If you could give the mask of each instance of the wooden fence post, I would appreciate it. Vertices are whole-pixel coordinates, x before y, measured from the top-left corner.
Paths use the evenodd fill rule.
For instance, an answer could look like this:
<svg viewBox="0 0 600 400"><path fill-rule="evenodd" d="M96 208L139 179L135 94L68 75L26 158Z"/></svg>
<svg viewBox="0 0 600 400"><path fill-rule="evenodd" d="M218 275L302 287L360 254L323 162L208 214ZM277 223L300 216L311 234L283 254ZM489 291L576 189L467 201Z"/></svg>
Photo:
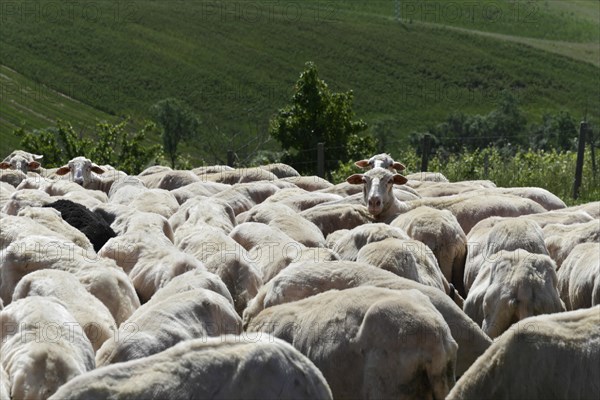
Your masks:
<svg viewBox="0 0 600 400"><path fill-rule="evenodd" d="M592 170L593 176L595 180L597 172L596 156L595 151L596 143L593 136L594 134L595 133L591 130L593 129L588 129L588 137L590 145L591 152Z"/></svg>
<svg viewBox="0 0 600 400"><path fill-rule="evenodd" d="M317 144L317 175L322 178L324 178L325 172L325 168L324 163L325 159L324 154L324 144L325 143L321 142Z"/></svg>
<svg viewBox="0 0 600 400"><path fill-rule="evenodd" d="M579 136L578 151L577 155L575 177L573 193L573 199L577 199L579 196L579 191L582 181L583 166L585 149L585 135L587 131L587 122L583 120L580 124Z"/></svg>
<svg viewBox="0 0 600 400"><path fill-rule="evenodd" d="M484 156L484 161L483 159L484 165L484 178L487 179L488 179L489 173L489 154L487 151Z"/></svg>
<svg viewBox="0 0 600 400"><path fill-rule="evenodd" d="M429 133L427 133L423 136L422 143L422 150L421 171L423 172L427 172L430 149L430 137Z"/></svg>
<svg viewBox="0 0 600 400"><path fill-rule="evenodd" d="M233 167L234 161L234 152L231 150L227 150L227 164L229 167Z"/></svg>

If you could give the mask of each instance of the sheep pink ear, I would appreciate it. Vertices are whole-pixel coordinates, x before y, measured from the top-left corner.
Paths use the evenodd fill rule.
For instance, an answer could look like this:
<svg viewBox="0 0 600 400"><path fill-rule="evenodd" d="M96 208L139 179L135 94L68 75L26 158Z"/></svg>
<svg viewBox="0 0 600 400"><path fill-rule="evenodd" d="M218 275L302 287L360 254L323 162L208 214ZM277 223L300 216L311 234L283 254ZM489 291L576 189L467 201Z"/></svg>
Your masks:
<svg viewBox="0 0 600 400"><path fill-rule="evenodd" d="M405 167L402 163L396 162L395 161L392 165L393 168L398 171L401 171L405 169Z"/></svg>
<svg viewBox="0 0 600 400"><path fill-rule="evenodd" d="M11 167L10 163L6 162L1 162L0 165L0 169L7 169Z"/></svg>
<svg viewBox="0 0 600 400"><path fill-rule="evenodd" d="M41 165L40 163L35 161L31 161L30 163L29 161L28 168L30 170L34 170L40 167Z"/></svg>
<svg viewBox="0 0 600 400"><path fill-rule="evenodd" d="M408 179L405 177L399 174L394 174L393 177L393 183L396 184L400 185L404 184L408 182Z"/></svg>
<svg viewBox="0 0 600 400"><path fill-rule="evenodd" d="M62 166L64 167L60 167L57 171L56 169L56 175L64 175L70 172L70 167L68 166Z"/></svg>
<svg viewBox="0 0 600 400"><path fill-rule="evenodd" d="M361 160L354 163L357 167L362 168L368 168L369 166L369 161L367 160Z"/></svg>
<svg viewBox="0 0 600 400"><path fill-rule="evenodd" d="M97 174L102 174L106 171L100 167L96 165L92 165L91 170L93 172Z"/></svg>
<svg viewBox="0 0 600 400"><path fill-rule="evenodd" d="M352 184L363 184L364 182L364 175L362 174L354 174L352 175L346 179L346 182Z"/></svg>

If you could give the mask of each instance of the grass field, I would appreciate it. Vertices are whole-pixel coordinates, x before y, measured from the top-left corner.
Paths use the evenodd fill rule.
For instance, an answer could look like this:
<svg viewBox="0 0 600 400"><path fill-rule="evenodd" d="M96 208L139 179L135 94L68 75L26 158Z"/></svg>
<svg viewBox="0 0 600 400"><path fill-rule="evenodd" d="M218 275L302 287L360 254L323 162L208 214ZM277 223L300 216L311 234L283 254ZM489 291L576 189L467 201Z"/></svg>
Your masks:
<svg viewBox="0 0 600 400"><path fill-rule="evenodd" d="M530 122L535 122L545 112L568 111L578 119L587 114L592 123L600 121L599 1L406 1L198 1L83 1L66 4L48 0L32 1L2 1L0 11L0 64L20 73L3 73L12 80L27 79L29 86L41 85L77 101L66 101L58 108L53 98L22 104L14 99L22 95L11 90L3 90L0 141L9 148L18 144L11 132L15 125L39 129L57 117L67 119L77 126L86 126L99 119L132 115L137 121L149 117L149 106L166 97L178 97L189 103L199 114L203 124L198 144L187 149L195 159L202 157L208 162L224 158L227 147L236 150L266 131L270 117L289 100L293 85L307 60L315 61L322 77L333 90L354 90L356 115L369 123L373 132L382 129L392 137L391 146L401 147L407 134L438 123L451 112L486 113L493 109L500 92L506 88L516 93ZM202 144L215 135L222 137L221 143L209 149ZM274 149L273 140L265 146Z"/></svg>
<svg viewBox="0 0 600 400"><path fill-rule="evenodd" d="M0 117L0 131L9 133L21 127L30 128L39 128L54 124L57 119L74 122L76 129L82 133L90 130L95 121L108 120L115 120L115 118L92 107L74 99L63 93L57 92L41 84L26 78L15 71L0 65L0 101L2 105ZM8 153L14 148L9 140L2 140L1 147L1 154Z"/></svg>

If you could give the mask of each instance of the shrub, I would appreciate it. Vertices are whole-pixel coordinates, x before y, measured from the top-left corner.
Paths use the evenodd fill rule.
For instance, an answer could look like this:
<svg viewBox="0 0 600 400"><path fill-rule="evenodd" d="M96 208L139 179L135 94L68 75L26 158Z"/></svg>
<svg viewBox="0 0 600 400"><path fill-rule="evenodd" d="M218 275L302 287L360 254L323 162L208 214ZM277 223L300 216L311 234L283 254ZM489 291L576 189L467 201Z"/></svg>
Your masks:
<svg viewBox="0 0 600 400"><path fill-rule="evenodd" d="M44 155L43 162L44 167L58 167L64 165L71 159L78 156L84 156L99 164L108 164L129 174L137 174L149 165L157 161L161 155L160 145L148 145L147 140L147 134L155 130L155 125L148 121L142 129L128 131L129 118L116 124L100 122L96 125L96 130L91 136L94 140L78 135L70 123L58 120L55 127L27 132L22 129L15 131L15 135L21 138L20 146L23 150Z"/></svg>

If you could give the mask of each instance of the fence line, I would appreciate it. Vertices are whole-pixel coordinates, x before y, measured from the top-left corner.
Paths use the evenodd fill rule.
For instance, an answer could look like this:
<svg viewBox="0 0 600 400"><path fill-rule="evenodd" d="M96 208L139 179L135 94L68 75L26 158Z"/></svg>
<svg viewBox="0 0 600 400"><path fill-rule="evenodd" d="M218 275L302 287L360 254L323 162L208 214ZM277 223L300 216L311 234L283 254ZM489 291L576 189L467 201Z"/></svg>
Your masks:
<svg viewBox="0 0 600 400"><path fill-rule="evenodd" d="M295 164L306 166L313 165L319 177L325 178L325 164L339 161L325 158L328 150L337 150L342 149L346 146L330 146L326 147L324 142L319 142L316 147L309 148L298 150L299 154L307 154L307 161L300 161ZM585 140L586 134L590 133L586 121L582 121L580 124L578 146L578 150L573 192L573 198L577 199L579 195L579 191L582 181L584 155L586 142ZM429 163L432 136L426 132L421 139L421 172L427 172ZM451 140L469 140L492 139L501 138L508 139L518 136L514 135L511 136L462 137L454 138ZM595 144L590 140L592 164L592 172L596 175ZM227 155L228 165L233 167L234 153L232 150L228 150ZM488 158L484 159L484 174L487 178L488 168ZM387 144L404 143L399 140L390 140ZM445 141L442 138L441 142Z"/></svg>
<svg viewBox="0 0 600 400"><path fill-rule="evenodd" d="M585 151L585 135L587 132L587 124L584 120L580 124L579 137L577 158L574 184L573 195L573 199L577 199L579 196L579 191L581 184L582 180L583 168L584 155Z"/></svg>

